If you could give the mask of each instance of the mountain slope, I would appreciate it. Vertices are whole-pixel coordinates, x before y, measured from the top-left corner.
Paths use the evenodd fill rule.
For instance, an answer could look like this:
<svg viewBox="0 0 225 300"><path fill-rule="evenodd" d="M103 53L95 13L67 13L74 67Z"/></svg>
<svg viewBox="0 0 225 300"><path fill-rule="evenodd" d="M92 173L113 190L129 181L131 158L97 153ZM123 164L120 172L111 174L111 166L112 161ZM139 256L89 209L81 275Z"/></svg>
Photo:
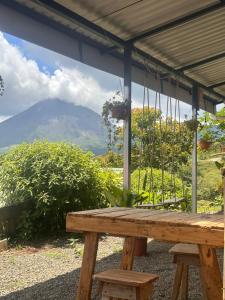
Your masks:
<svg viewBox="0 0 225 300"><path fill-rule="evenodd" d="M65 102L59 99L52 99L50 100L44 100L39 102L23 112L10 118L0 124L0 147L5 147L23 142L30 142L36 139L47 139L51 141L67 141L78 145L84 149L93 151L97 154L104 152L106 147L106 133L102 123L102 117L90 109L85 107L75 105L71 103Z"/></svg>

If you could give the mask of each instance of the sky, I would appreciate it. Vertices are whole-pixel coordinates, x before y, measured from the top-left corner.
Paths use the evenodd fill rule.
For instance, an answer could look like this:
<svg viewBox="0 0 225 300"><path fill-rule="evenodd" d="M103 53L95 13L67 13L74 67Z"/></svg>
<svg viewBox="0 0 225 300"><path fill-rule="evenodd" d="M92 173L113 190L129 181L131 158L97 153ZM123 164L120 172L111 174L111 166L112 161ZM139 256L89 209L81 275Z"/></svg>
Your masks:
<svg viewBox="0 0 225 300"><path fill-rule="evenodd" d="M0 73L4 81L5 90L4 94L0 99L0 122L11 116L23 111L37 102L51 98L59 98L65 101L71 102L77 105L81 105L86 106L101 114L102 106L106 100L112 97L115 92L120 88L122 80L115 76L93 68L54 52L7 34L0 32ZM134 107L142 105L143 97L143 87L133 83L132 90L132 103ZM183 105L183 114L190 114L192 108ZM151 105L154 105L154 92L150 91Z"/></svg>

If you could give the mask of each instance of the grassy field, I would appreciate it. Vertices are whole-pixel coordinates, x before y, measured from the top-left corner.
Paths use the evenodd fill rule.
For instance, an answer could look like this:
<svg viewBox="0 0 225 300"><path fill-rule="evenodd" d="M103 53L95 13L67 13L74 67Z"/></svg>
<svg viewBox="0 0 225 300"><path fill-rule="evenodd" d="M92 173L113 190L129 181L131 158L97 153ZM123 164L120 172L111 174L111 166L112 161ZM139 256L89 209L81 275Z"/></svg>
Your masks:
<svg viewBox="0 0 225 300"><path fill-rule="evenodd" d="M220 161L220 156L214 155L206 159L198 161L198 211L203 213L208 212L216 212L221 210L222 198L222 178L220 174L220 170L215 166L215 160Z"/></svg>

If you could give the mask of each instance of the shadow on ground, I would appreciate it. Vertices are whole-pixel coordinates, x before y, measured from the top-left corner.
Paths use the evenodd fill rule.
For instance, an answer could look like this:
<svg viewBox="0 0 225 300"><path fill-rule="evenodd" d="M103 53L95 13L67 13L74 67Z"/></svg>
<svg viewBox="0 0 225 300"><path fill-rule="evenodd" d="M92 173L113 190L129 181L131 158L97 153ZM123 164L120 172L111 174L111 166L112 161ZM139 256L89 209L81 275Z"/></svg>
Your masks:
<svg viewBox="0 0 225 300"><path fill-rule="evenodd" d="M163 243L152 241L148 245L148 249L149 257L135 257L134 270L145 272L151 272L159 275L160 279L155 286L154 300L160 300L162 299L167 300L171 299L171 290L173 282L175 267L172 262L172 257L167 253L172 244ZM1 300L46 300L50 299L59 300L74 300L79 278L80 268L73 271L46 281L7 295L0 297ZM201 288L198 269L193 267L190 271L189 290L189 300L198 300L202 299L201 292ZM114 254L102 259L97 262L95 271L97 272L111 268L118 268L120 260L120 253L116 253ZM92 299L98 299L96 285L93 284ZM219 251L218 256L220 265L222 266L222 251Z"/></svg>

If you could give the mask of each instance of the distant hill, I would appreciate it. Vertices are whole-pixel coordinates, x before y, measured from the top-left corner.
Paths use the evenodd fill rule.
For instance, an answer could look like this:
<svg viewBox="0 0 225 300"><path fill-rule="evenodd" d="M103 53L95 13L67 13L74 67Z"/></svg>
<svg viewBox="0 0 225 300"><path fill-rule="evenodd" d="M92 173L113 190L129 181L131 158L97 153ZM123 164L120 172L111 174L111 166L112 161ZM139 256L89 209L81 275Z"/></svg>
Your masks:
<svg viewBox="0 0 225 300"><path fill-rule="evenodd" d="M100 154L106 151L106 132L103 126L102 119L100 115L88 108L63 101L59 99L42 100L23 112L16 115L0 123L0 148L7 147L24 142L31 142L37 139L47 139L51 141L64 141L73 143L78 145L85 150L90 150L97 154Z"/></svg>

